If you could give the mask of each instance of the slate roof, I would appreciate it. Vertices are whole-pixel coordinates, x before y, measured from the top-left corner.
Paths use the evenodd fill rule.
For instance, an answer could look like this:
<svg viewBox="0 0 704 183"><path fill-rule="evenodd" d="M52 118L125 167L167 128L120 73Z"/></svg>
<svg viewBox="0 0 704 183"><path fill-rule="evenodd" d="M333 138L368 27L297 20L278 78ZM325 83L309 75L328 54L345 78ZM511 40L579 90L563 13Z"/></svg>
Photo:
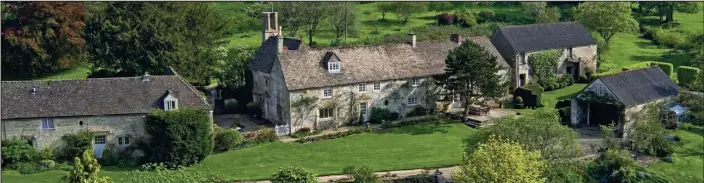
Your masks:
<svg viewBox="0 0 704 183"><path fill-rule="evenodd" d="M658 67L654 66L649 68L625 71L615 75L607 76L600 78L600 79L609 90L614 94L617 99L626 106L630 106L642 104L658 99L678 95L679 91L678 85Z"/></svg>
<svg viewBox="0 0 704 183"><path fill-rule="evenodd" d="M271 37L265 41L257 51L254 56L252 62L248 63L247 67L250 69L264 72L269 73L273 67L276 58L277 46L277 41L275 37ZM298 50L307 46L297 39L284 38L284 46L286 50Z"/></svg>
<svg viewBox="0 0 704 183"><path fill-rule="evenodd" d="M102 115L137 114L146 114L157 108L162 108L162 100L167 91L171 91L173 96L179 98L179 107L194 107L207 109L211 108L200 93L187 83L178 74L172 75L149 76L149 81L143 81L142 77L91 78L87 79L47 81L2 81L2 119L53 117L85 116ZM32 88L36 89L34 94L30 92Z"/></svg>
<svg viewBox="0 0 704 183"><path fill-rule="evenodd" d="M550 49L572 47L579 46L592 45L596 44L589 31L581 24L577 22L560 22L562 23L539 24L520 25L500 27L493 36L500 36L502 39L492 38L497 48L503 52L505 50L512 53L521 52L526 52ZM508 43L496 43L505 41Z"/></svg>
<svg viewBox="0 0 704 183"><path fill-rule="evenodd" d="M434 41L418 41L415 49L409 44L390 44L375 46L367 46L351 48L336 48L314 49L303 46L299 49L285 51L280 58L281 67L288 90L294 90L366 82L388 80L435 75L444 73L445 65L444 61L450 50L458 46L458 44L448 40L436 40ZM510 67L493 46L487 37L472 37L468 39L485 47L498 58L499 65L505 68ZM323 65L323 60L329 51L339 58L341 69L341 73L329 73ZM250 63L255 68L272 70L266 61L265 63ZM265 61L271 56L263 56L267 59L257 59L252 62ZM272 48L261 48L260 53L266 51ZM257 67L265 64L266 68Z"/></svg>

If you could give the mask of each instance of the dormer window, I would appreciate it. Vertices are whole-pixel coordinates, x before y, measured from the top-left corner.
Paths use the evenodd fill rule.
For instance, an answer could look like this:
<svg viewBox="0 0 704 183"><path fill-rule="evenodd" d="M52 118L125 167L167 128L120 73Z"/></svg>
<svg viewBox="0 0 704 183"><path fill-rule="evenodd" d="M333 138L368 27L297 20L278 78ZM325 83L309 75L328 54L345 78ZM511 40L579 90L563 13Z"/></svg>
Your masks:
<svg viewBox="0 0 704 183"><path fill-rule="evenodd" d="M178 99L173 95L171 91L167 91L167 93L163 100L163 109L166 111L177 110L178 108Z"/></svg>
<svg viewBox="0 0 704 183"><path fill-rule="evenodd" d="M339 73L340 71L340 63L338 62L329 62L328 64L328 68L329 72L334 73Z"/></svg>
<svg viewBox="0 0 704 183"><path fill-rule="evenodd" d="M341 69L341 66L340 61L336 54L332 52L326 52L323 59L323 62L326 66L329 73L339 73Z"/></svg>

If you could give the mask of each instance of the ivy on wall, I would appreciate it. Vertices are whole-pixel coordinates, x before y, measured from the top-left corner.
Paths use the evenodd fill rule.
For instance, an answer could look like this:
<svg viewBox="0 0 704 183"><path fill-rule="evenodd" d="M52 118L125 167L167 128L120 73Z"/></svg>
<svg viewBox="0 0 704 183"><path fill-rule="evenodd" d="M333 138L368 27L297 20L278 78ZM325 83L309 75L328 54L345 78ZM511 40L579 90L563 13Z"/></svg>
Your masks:
<svg viewBox="0 0 704 183"><path fill-rule="evenodd" d="M620 102L614 98L608 95L602 94L597 93L593 91L585 91L577 96L576 99L581 102L596 102L614 105L620 108L624 107L624 105Z"/></svg>

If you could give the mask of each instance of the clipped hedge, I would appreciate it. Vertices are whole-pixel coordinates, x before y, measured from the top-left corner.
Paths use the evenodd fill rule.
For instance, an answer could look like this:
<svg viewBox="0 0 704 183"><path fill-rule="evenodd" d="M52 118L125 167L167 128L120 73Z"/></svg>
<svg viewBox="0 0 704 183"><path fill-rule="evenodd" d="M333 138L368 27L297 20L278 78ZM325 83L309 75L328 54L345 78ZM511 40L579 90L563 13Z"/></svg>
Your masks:
<svg viewBox="0 0 704 183"><path fill-rule="evenodd" d="M531 107L533 108L542 106L541 101L541 94L543 90L543 88L536 84L530 84L520 87L516 88L514 92L514 96L517 97L521 97L523 100L523 106L527 107Z"/></svg>
<svg viewBox="0 0 704 183"><path fill-rule="evenodd" d="M686 85L690 85L694 81L696 76L702 71L698 68L687 66L681 66L677 68L677 78L680 84Z"/></svg>
<svg viewBox="0 0 704 183"><path fill-rule="evenodd" d="M673 72L673 68L674 68L673 64L669 63L661 62L656 62L652 61L648 63L650 64L648 65L653 66L657 66L661 68L668 76L669 77L671 77Z"/></svg>
<svg viewBox="0 0 704 183"><path fill-rule="evenodd" d="M392 128L421 124L432 123L439 123L440 118L434 115L431 115L427 116L419 117L415 118L411 118L400 120L394 123L395 122L383 123L381 127L385 129Z"/></svg>
<svg viewBox="0 0 704 183"><path fill-rule="evenodd" d="M369 122L369 123L376 124L380 124L384 121L391 121L396 120L398 119L400 115L399 114L395 112L391 112L390 110L383 108L381 108L373 107L371 111Z"/></svg>
<svg viewBox="0 0 704 183"><path fill-rule="evenodd" d="M187 166L201 162L205 158L212 153L214 144L212 128L212 124L207 111L201 109L189 108L179 108L181 109L169 111L157 110L147 115L145 126L147 134L150 135L149 148L145 157L147 162L163 163L170 167Z"/></svg>
<svg viewBox="0 0 704 183"><path fill-rule="evenodd" d="M316 141L332 139L340 138L352 135L364 133L373 132L374 131L370 128L357 128L359 129L354 129L343 132L331 134L328 134L316 137L310 137L302 138L298 140L296 140L296 142L301 143L305 143L316 142Z"/></svg>

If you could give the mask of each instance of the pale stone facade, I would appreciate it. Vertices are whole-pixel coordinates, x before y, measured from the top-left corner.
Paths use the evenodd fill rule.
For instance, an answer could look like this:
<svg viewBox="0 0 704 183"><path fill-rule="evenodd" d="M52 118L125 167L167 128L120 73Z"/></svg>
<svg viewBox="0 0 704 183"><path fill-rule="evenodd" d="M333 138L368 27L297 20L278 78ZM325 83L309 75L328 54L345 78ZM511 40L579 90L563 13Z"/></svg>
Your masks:
<svg viewBox="0 0 704 183"><path fill-rule="evenodd" d="M562 54L556 62L558 63L555 73L559 75L569 74L568 69L579 68L572 71L577 73L574 75L585 75L587 71L596 72L597 54L597 45L588 45L586 46L582 46L567 48L561 48L556 50L561 50ZM540 53L542 51L537 51L535 52L524 52L514 55L515 61L514 65L516 65L514 81L517 86L521 86L521 75L525 76L523 83L524 85L530 83L532 78L530 70L530 65L529 56L536 53ZM569 56L579 61L580 62L575 63L568 61ZM577 63L580 66L576 66Z"/></svg>

